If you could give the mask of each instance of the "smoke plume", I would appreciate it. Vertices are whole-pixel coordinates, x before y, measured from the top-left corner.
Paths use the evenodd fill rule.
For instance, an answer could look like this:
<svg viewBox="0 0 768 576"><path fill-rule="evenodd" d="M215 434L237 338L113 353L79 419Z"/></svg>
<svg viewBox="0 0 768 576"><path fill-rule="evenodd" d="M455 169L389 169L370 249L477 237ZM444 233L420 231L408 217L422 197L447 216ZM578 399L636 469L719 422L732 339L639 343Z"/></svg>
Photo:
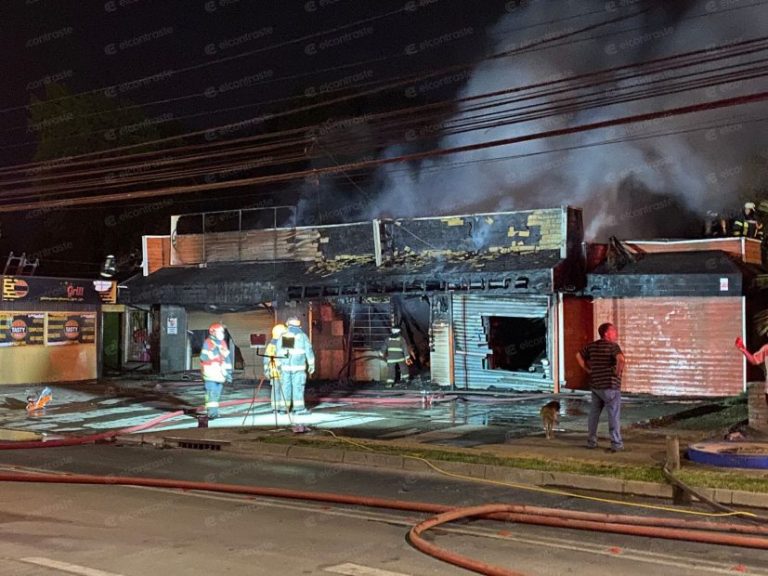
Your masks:
<svg viewBox="0 0 768 576"><path fill-rule="evenodd" d="M707 210L731 211L766 188L765 169L768 144L765 127L757 120L761 105L748 105L628 125L424 160L415 165L388 165L378 171L379 198L367 217L438 215L551 207L566 204L583 208L587 239L604 240L609 234L621 237L683 237L698 234ZM529 46L529 53L485 62L476 67L457 98L537 83L760 37L768 27L768 10L749 2L696 2L650 3L634 0L610 2L559 2L555 12L550 1L534 0L520 4L509 3L510 11L488 32L495 43L494 53ZM447 148L518 136L709 101L765 90L768 82L763 78L669 94L668 87L684 72L714 70L724 63L653 76L664 90L656 97L588 109L586 92L565 92L573 97L574 111L525 122L451 134L450 128L469 121L474 113L462 106L435 131L439 136L430 142L405 142L389 147L386 156L395 156L437 146ZM651 7L639 16L554 42L552 47L534 46L539 40L559 36L596 22L640 11L647 6ZM593 88L602 95L616 93L650 78L646 76ZM534 101L552 103L563 94Z"/></svg>

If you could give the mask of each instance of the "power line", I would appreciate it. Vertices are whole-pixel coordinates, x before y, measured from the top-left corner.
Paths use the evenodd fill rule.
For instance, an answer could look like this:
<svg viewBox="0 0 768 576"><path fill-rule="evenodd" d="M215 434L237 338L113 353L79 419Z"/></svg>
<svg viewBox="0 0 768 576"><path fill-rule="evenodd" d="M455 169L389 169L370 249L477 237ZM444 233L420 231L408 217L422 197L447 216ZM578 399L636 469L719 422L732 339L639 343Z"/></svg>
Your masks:
<svg viewBox="0 0 768 576"><path fill-rule="evenodd" d="M639 114L529 134L443 149L436 149L388 158L349 163L344 165L304 170L272 176L252 177L229 183L215 183L101 195L97 198L99 203L105 203L142 198L168 196L204 191L211 191L235 186L268 184L300 179L310 176L337 173L346 170L360 169L437 157L515 144L541 139L563 136L615 126L643 122L760 102L768 100L768 91L764 91L731 98L715 100L710 102L673 108L668 110ZM13 212L23 210L87 204L94 202L94 198L82 197L33 203L23 203L0 206L0 212Z"/></svg>
<svg viewBox="0 0 768 576"><path fill-rule="evenodd" d="M318 103L302 106L285 111L277 112L270 115L272 119L280 117L284 117L355 99L360 97L379 93L396 87L400 87L415 81L412 77L404 81L399 81L353 94L332 98ZM635 17L647 11L647 10L613 18L572 31L566 32L536 41L531 43L526 49L583 33ZM126 145L111 149L108 153L115 153L147 146L175 141L192 136L202 135L211 130L209 129L190 132L184 134L152 140L138 144ZM519 53L519 50L509 50L495 54L488 58L489 60L504 58ZM215 128L218 130L226 130L256 119L252 118L244 121L227 124ZM421 79L439 76L444 71L433 71L422 75L416 78ZM90 157L105 154L103 152L81 154L71 157L75 159ZM473 65L462 64L457 66L448 67L442 70L458 70L467 69Z"/></svg>
<svg viewBox="0 0 768 576"><path fill-rule="evenodd" d="M588 93L575 105L568 107L557 106L557 99L540 104L533 104L510 111L497 112L483 120L481 116L470 116L465 112L554 95L562 95L561 102L572 103L574 96L568 92L593 87L612 81L622 81L660 74L674 69L708 61L712 62L736 55L754 52L761 48L755 48L754 41L748 41L746 47L741 46L739 52L723 49L724 55L713 57L711 48L709 59L693 58L691 52L631 66L638 68L651 68L650 72L608 76L607 71L599 71L582 77L598 78L594 82L546 91L532 92L533 87L541 84L494 92L462 99L468 101L510 92L530 92L532 93L510 99L500 100L465 110L457 120L444 122L440 130L445 134L482 129L508 124L512 120L519 122L545 118L565 113L584 110L602 105L626 102L635 99L671 94L686 89L711 85L719 80L731 82L749 76L716 76L704 77L696 84L683 84L679 88L672 86L656 92L637 90L633 94L628 88L636 88L667 80L663 78L651 79L615 90L607 97L601 92L592 92L593 100L583 100ZM141 170L138 179L125 179L124 185L158 178L159 173L154 168L182 162L187 163L211 158L265 152L274 147L290 146L291 142L285 141L254 147L250 146L239 150L228 150L218 153L203 150L201 155L158 160L151 164L151 170ZM38 177L38 181L69 179L75 176L103 174L113 172L121 167L107 166L103 169L60 174L46 177ZM221 165L205 166L196 171L165 173L171 177L190 176L217 170L242 169L242 164L230 163ZM287 157L276 155L275 160L298 161L311 158L311 155L294 154ZM703 71L686 74L677 74L673 80L702 75ZM718 70L749 65L761 60L722 66ZM26 182L26 179L0 182L3 186ZM21 190L24 193L43 191L44 187ZM307 142L307 138L294 140L293 145L301 145ZM522 114L526 108L532 110L538 107L541 112ZM656 67L657 62L665 61L668 65L663 68ZM394 128L391 123L389 128L379 127L377 133ZM105 187L102 180L96 180L94 186ZM276 165L280 162L264 162L263 166ZM565 78L554 83L568 82L572 78ZM671 64L677 59L681 59L680 63ZM343 144L353 146L355 141ZM391 116L390 112L380 116ZM116 160L108 158L103 162ZM108 188L116 187L110 184Z"/></svg>

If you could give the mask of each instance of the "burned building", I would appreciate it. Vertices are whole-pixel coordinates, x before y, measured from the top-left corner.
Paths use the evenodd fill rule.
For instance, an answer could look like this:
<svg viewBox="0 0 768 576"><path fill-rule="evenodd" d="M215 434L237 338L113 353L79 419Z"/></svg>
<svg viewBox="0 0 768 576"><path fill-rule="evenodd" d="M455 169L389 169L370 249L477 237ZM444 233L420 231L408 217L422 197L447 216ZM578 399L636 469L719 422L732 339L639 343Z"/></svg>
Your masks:
<svg viewBox="0 0 768 576"><path fill-rule="evenodd" d="M556 390L564 383L562 369L562 294L578 291L583 283L581 210L564 208L444 217L382 220L339 225L215 231L183 225L185 219L194 218L204 223L206 214L174 217L170 236L145 238L146 265L154 272L129 282L120 300L135 306L154 306L158 317L161 369L167 371L194 367L194 353L187 334L204 330L213 319L225 322L242 352L246 376L260 376L257 347L274 323L298 312L310 330L318 357L316 377L327 379L381 380L382 360L378 352L393 323L400 325L416 352L417 368L434 383L461 389ZM170 317L176 332L167 333Z"/></svg>
<svg viewBox="0 0 768 576"><path fill-rule="evenodd" d="M207 225L211 214L174 216L169 236L144 238L146 275L132 279L120 294L120 302L153 310L159 369L163 372L196 368L196 344L212 321L224 321L240 351L242 374L247 378L261 377L260 347L274 323L298 314L313 342L317 355L316 379L383 382L385 366L380 351L392 325L401 327L417 359L410 375L456 390L479 390L555 392L586 387L586 376L575 361L575 352L595 337L598 324L609 321L618 325L628 360L626 384L627 391L677 395L728 395L743 392L747 375L742 358L732 353L732 339L747 332L748 287L759 270L759 247L746 240L724 239L718 244L636 242L626 247L623 261L603 252L601 258L584 244L581 210L567 206L558 208L443 217L385 219L339 225L250 227L244 223L260 220L246 210L227 217L229 229Z"/></svg>

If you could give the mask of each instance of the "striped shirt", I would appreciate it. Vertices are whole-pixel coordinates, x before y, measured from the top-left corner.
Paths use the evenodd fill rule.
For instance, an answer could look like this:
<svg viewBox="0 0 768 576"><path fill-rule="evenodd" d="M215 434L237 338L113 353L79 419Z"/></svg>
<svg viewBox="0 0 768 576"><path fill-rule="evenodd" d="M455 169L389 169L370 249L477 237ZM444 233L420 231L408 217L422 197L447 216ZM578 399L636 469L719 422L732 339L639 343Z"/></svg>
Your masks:
<svg viewBox="0 0 768 576"><path fill-rule="evenodd" d="M611 388L620 389L621 385L621 378L615 374L615 369L617 362L617 356L622 353L619 344L602 339L600 339L586 345L580 352L581 356L587 363L591 371L590 378L590 387L597 389L606 389Z"/></svg>

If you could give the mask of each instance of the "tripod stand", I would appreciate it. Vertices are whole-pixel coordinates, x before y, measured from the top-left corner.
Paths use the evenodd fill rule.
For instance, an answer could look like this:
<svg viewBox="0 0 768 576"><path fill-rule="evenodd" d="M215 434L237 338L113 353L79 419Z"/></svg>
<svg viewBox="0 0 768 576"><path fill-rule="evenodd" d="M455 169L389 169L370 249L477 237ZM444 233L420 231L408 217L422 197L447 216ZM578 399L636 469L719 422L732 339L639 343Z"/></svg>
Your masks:
<svg viewBox="0 0 768 576"><path fill-rule="evenodd" d="M257 397L259 393L265 379L266 378L262 377L259 382L256 388L251 402L245 414L241 427L245 427L246 421L254 406ZM253 426L253 421L252 424Z"/></svg>

